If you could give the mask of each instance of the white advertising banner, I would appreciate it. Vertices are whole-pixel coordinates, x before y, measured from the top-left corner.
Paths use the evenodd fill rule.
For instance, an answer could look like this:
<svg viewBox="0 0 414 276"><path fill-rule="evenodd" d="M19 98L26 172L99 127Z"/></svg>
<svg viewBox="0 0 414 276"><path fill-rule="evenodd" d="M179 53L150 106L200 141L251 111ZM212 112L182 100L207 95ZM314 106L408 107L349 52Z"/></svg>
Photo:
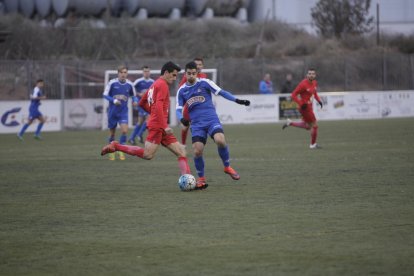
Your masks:
<svg viewBox="0 0 414 276"><path fill-rule="evenodd" d="M410 93L409 91L391 91L387 92L380 93L380 113L381 117L410 117L414 115L414 93Z"/></svg>
<svg viewBox="0 0 414 276"><path fill-rule="evenodd" d="M279 97L276 95L244 95L239 98L250 100L251 104L250 106L239 105L234 102L227 100L220 96L214 98L217 113L222 124L239 124L262 123L278 122L279 118Z"/></svg>
<svg viewBox="0 0 414 276"><path fill-rule="evenodd" d="M79 99L75 100L64 100L64 127L72 129L95 128L101 128L102 124L103 116L103 104L102 99Z"/></svg>
<svg viewBox="0 0 414 276"><path fill-rule="evenodd" d="M339 93L319 93L319 95L323 104L323 108L321 109L318 103L315 100L313 104L314 113L318 120L337 120L344 119L347 115L347 109L345 105L345 97L346 93L337 92Z"/></svg>
<svg viewBox="0 0 414 276"><path fill-rule="evenodd" d="M2 101L0 104L0 114L1 116L0 133L18 133L24 124L28 121L30 101ZM58 131L62 129L61 122L61 100L45 100L41 102L40 111L46 119L46 122L43 127L42 131ZM27 130L27 132L35 132L38 122L36 119L32 124Z"/></svg>
<svg viewBox="0 0 414 276"><path fill-rule="evenodd" d="M346 115L345 119L361 119L380 118L379 107L379 93L369 93L352 92L346 94L345 99Z"/></svg>

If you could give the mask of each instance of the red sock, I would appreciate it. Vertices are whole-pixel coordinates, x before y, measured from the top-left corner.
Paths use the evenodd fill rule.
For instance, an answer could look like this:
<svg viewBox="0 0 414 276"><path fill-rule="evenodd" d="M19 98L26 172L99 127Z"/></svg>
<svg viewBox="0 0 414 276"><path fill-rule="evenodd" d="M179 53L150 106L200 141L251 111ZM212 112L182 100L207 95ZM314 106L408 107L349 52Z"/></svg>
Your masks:
<svg viewBox="0 0 414 276"><path fill-rule="evenodd" d="M187 129L182 129L181 132L181 140L183 145L186 145L186 141L189 128L185 128Z"/></svg>
<svg viewBox="0 0 414 276"><path fill-rule="evenodd" d="M118 150L130 155L137 156L143 159L144 149L138 146L133 146L118 144L118 142L115 146L116 150Z"/></svg>
<svg viewBox="0 0 414 276"><path fill-rule="evenodd" d="M299 122L292 122L291 121L290 126L292 126L300 128L309 129L309 127L307 123L303 121Z"/></svg>
<svg viewBox="0 0 414 276"><path fill-rule="evenodd" d="M312 145L316 143L316 141L318 133L318 126L313 126L311 130L311 143Z"/></svg>
<svg viewBox="0 0 414 276"><path fill-rule="evenodd" d="M186 157L179 157L178 159L180 171L181 173L181 175L186 174L191 174L191 171L189 166L188 161Z"/></svg>

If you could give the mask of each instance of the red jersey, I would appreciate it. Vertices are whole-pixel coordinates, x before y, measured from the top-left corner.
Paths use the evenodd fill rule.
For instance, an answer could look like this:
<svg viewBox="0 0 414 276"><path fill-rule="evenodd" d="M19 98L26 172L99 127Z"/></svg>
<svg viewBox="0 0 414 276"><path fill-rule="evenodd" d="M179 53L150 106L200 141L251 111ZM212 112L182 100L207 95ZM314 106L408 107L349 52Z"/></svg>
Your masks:
<svg viewBox="0 0 414 276"><path fill-rule="evenodd" d="M310 105L311 106L313 98L313 97L319 102L321 101L317 93L317 81L315 80L314 79L311 83L307 78L303 80L302 80L294 90L291 95L294 101L300 106L306 103Z"/></svg>
<svg viewBox="0 0 414 276"><path fill-rule="evenodd" d="M185 75L185 73L178 86L179 87L181 87L185 82L186 84L187 79ZM198 73L197 75L197 78L207 78L207 74L200 72L202 73Z"/></svg>
<svg viewBox="0 0 414 276"><path fill-rule="evenodd" d="M139 105L151 114L150 115L147 124L148 128L160 128L164 129L168 127L168 116L170 105L170 95L169 86L166 80L162 78L158 78L151 86L140 100Z"/></svg>

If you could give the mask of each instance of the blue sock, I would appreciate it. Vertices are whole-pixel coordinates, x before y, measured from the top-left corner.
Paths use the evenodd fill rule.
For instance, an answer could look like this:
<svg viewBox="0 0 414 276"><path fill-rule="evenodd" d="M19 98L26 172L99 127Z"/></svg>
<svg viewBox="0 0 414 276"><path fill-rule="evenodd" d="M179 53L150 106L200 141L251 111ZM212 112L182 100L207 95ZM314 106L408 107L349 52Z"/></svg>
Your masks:
<svg viewBox="0 0 414 276"><path fill-rule="evenodd" d="M195 157L193 158L194 160L196 170L199 177L203 177L204 175L204 161L202 156L198 157Z"/></svg>
<svg viewBox="0 0 414 276"><path fill-rule="evenodd" d="M137 124L136 125L131 135L130 136L129 140L134 140L137 135L137 133L138 133L141 126L142 125Z"/></svg>
<svg viewBox="0 0 414 276"><path fill-rule="evenodd" d="M19 131L19 136L23 136L25 132L29 126L30 125L26 123L22 128L20 132Z"/></svg>
<svg viewBox="0 0 414 276"><path fill-rule="evenodd" d="M219 155L222 160L224 166L227 167L230 165L230 160L228 146L224 146L226 147L218 147L218 151Z"/></svg>
<svg viewBox="0 0 414 276"><path fill-rule="evenodd" d="M39 136L42 128L44 124L45 123L39 123L37 127L37 129L35 135L38 136Z"/></svg>
<svg viewBox="0 0 414 276"><path fill-rule="evenodd" d="M120 137L120 144L125 144L127 140L127 135L126 134L122 134Z"/></svg>
<svg viewBox="0 0 414 276"><path fill-rule="evenodd" d="M108 143L110 143L115 140L114 136L110 136L108 139Z"/></svg>
<svg viewBox="0 0 414 276"><path fill-rule="evenodd" d="M137 136L141 137L144 132L146 129L147 125L146 120L141 126L137 134Z"/></svg>

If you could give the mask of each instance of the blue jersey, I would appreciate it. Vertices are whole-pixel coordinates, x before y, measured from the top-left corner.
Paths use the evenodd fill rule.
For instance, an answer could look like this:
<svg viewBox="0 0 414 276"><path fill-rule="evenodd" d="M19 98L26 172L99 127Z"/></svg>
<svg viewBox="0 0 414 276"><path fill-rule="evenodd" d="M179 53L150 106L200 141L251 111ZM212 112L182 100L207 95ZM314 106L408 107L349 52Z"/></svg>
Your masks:
<svg viewBox="0 0 414 276"><path fill-rule="evenodd" d="M212 81L208 79L199 79L192 85L185 83L178 89L176 97L176 109L178 114L183 108L184 104L188 104L188 111L192 126L199 125L203 125L207 124L212 121L219 121L218 116L214 105L212 99L212 94L219 95L222 89L218 86ZM179 119L183 116L178 116Z"/></svg>
<svg viewBox="0 0 414 276"><path fill-rule="evenodd" d="M33 119L42 116L42 115L39 110L39 107L41 104L39 97L43 96L43 92L40 88L36 86L33 90L33 91L30 97L31 99L31 101L29 109L29 119Z"/></svg>
<svg viewBox="0 0 414 276"><path fill-rule="evenodd" d="M137 79L133 84L135 89L137 93L145 92L153 83L154 81L152 78L146 79L142 77L142 78ZM138 95L137 96L139 101L141 97Z"/></svg>
<svg viewBox="0 0 414 276"><path fill-rule="evenodd" d="M128 80L121 82L117 78L109 81L105 88L103 95L105 99L109 100L109 111L113 110L120 112L128 112L128 101L129 97L134 97L136 94L135 89L132 82ZM121 104L116 106L113 102L114 98L115 99L119 100Z"/></svg>

